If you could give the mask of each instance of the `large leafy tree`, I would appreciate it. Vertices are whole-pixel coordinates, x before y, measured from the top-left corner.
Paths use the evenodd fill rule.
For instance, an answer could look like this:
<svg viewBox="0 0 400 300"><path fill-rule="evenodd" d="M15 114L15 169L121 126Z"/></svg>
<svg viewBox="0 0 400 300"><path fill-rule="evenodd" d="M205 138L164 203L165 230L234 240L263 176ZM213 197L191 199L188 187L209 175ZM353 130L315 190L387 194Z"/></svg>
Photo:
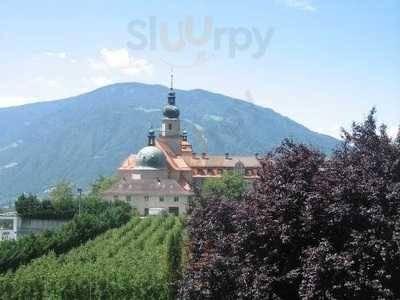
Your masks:
<svg viewBox="0 0 400 300"><path fill-rule="evenodd" d="M58 183L50 193L50 200L55 210L64 211L69 209L73 207L74 197L74 190L73 185L69 182L64 181L59 183Z"/></svg>
<svg viewBox="0 0 400 300"><path fill-rule="evenodd" d="M241 175L230 172L224 172L221 177L212 178L208 178L203 182L201 190L201 196L204 198L224 198L228 200L240 200L243 196L245 192L247 187L247 183Z"/></svg>
<svg viewBox="0 0 400 300"><path fill-rule="evenodd" d="M374 109L363 124L354 123L351 132L344 132L344 143L329 159L318 151L286 141L263 160L259 178L254 187L254 191L242 202L229 202L222 199L204 202L202 206L195 209L189 228L191 256L190 263L182 283L181 299L400 299L400 194L400 139L393 140L388 137L384 126L377 128Z"/></svg>
<svg viewBox="0 0 400 300"><path fill-rule="evenodd" d="M99 176L96 180L91 186L90 195L97 196L101 197L103 192L104 192L108 189L115 183L118 181L118 177L114 176L108 176L110 177L104 176Z"/></svg>
<svg viewBox="0 0 400 300"><path fill-rule="evenodd" d="M39 211L41 207L40 202L35 195L29 194L30 195L22 194L16 199L15 203L15 207L18 213L25 216L29 217L34 215Z"/></svg>

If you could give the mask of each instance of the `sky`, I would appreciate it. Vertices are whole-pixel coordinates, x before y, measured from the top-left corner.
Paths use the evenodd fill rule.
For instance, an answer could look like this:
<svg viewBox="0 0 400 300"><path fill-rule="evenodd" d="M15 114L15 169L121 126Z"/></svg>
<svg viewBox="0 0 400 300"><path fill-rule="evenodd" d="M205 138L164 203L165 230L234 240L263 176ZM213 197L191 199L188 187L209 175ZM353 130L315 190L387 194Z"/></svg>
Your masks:
<svg viewBox="0 0 400 300"><path fill-rule="evenodd" d="M169 0L125 1L85 0L53 1L1 0L0 8L0 107L64 98L87 92L102 86L118 82L137 82L168 85L171 67L175 75L175 87L179 89L203 89L245 100L274 110L316 131L339 137L341 127L348 128L353 120L362 121L374 105L378 111L378 120L388 126L390 134L394 135L400 123L400 0L275 0L245 1L209 0L187 1Z"/></svg>

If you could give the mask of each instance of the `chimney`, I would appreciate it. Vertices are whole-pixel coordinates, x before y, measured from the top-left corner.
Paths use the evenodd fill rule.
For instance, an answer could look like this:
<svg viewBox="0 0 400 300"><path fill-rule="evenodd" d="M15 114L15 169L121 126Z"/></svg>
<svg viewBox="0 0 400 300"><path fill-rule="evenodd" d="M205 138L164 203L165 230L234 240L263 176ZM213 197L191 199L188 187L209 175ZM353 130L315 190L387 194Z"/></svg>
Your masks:
<svg viewBox="0 0 400 300"><path fill-rule="evenodd" d="M197 155L196 157L197 153L196 152L192 152L192 156L193 158L197 158Z"/></svg>
<svg viewBox="0 0 400 300"><path fill-rule="evenodd" d="M256 159L260 159L259 154L260 153L255 153L255 155Z"/></svg>
<svg viewBox="0 0 400 300"><path fill-rule="evenodd" d="M202 154L202 158L205 159L207 159L207 153L203 152Z"/></svg>
<svg viewBox="0 0 400 300"><path fill-rule="evenodd" d="M225 159L230 159L228 151L226 154L225 152Z"/></svg>

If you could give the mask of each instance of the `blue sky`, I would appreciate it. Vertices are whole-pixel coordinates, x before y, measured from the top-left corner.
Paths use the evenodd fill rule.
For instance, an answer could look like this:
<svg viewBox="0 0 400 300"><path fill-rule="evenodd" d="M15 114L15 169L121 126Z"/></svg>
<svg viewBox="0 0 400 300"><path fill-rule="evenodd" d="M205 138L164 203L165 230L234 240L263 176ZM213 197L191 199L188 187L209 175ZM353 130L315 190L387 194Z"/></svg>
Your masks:
<svg viewBox="0 0 400 300"><path fill-rule="evenodd" d="M348 127L352 120L361 120L373 106L377 107L379 120L386 123L393 134L400 122L400 1L396 0L304 0L224 1L105 1L101 0L37 1L2 0L0 6L0 107L73 96L110 83L132 81L168 84L170 68L174 67L177 88L186 89L201 88L243 99L275 110L314 130L338 136L340 126ZM178 40L181 35L183 40L172 49L167 44ZM199 40L207 24L208 35Z"/></svg>

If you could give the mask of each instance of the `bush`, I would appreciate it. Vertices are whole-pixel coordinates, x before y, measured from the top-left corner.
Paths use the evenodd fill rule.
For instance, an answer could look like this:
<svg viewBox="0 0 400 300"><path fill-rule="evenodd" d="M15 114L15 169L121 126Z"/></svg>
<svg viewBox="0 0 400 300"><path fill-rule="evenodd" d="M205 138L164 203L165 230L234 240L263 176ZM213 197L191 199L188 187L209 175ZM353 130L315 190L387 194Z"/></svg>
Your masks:
<svg viewBox="0 0 400 300"><path fill-rule="evenodd" d="M21 194L15 202L15 207L17 212L21 217L39 219L70 219L80 211L88 213L98 213L104 211L108 204L102 198L102 193L116 181L116 178L100 176L92 185L90 191L85 195L75 197L73 191L73 185L68 182L59 182L49 194L49 199L40 200L37 196L29 194L30 195Z"/></svg>
<svg viewBox="0 0 400 300"><path fill-rule="evenodd" d="M127 204L117 202L112 205L108 204L101 213L97 211L98 214L91 214L85 213L81 215L77 215L69 222L64 225L59 229L54 231L47 231L41 234L27 236L15 241L4 241L0 243L0 272L4 272L8 270L14 270L21 265L29 263L33 259L51 252L53 252L58 255L66 252L73 248L78 246L104 232L112 228L118 227L128 222L131 217L131 212L130 208Z"/></svg>
<svg viewBox="0 0 400 300"><path fill-rule="evenodd" d="M391 141L382 126L378 133L373 111L363 124L353 124L352 133L345 132L343 145L329 158L318 152L305 146L286 141L274 152L263 159L259 179L255 184L253 192L241 202L229 202L223 199L208 201L194 211L188 231L192 240L190 262L180 289L180 299L400 299L400 194L400 140Z"/></svg>

